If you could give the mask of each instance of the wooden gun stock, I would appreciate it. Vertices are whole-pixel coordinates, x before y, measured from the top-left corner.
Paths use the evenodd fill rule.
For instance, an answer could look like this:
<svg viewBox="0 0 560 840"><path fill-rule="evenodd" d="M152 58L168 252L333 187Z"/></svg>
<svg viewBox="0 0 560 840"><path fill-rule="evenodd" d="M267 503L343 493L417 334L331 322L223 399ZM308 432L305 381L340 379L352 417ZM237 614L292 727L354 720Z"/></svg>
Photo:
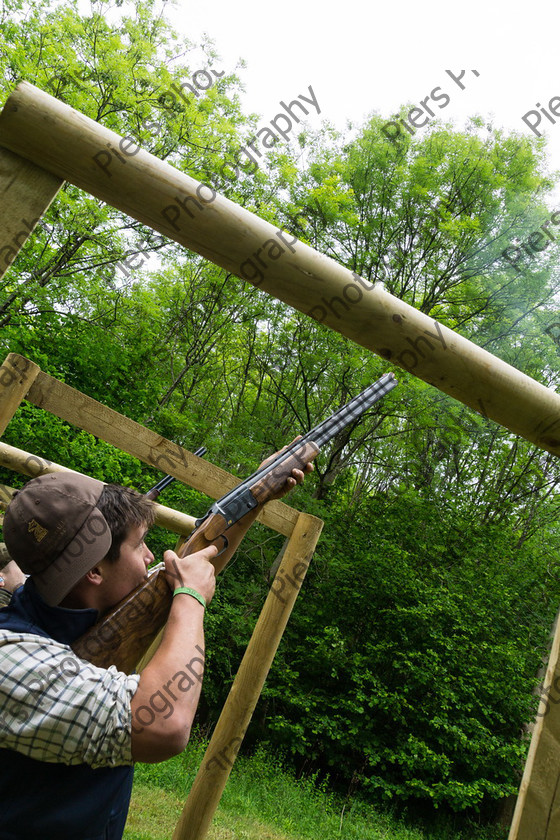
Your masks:
<svg viewBox="0 0 560 840"><path fill-rule="evenodd" d="M114 664L120 672L132 673L166 622L172 602L172 594L166 579L163 563L151 569L147 579L120 602L106 615L72 645L73 650L79 657L105 669ZM214 544L222 551L228 545L226 533L232 523L219 513L210 513L177 551L178 557L184 557ZM264 504L273 493L284 484L293 467L302 468L318 454L318 448L307 443L300 453L296 453L283 464L271 470L254 485L254 493L258 503Z"/></svg>
<svg viewBox="0 0 560 840"><path fill-rule="evenodd" d="M167 620L171 604L172 594L166 580L162 563L150 571L148 578L72 645L74 652L80 657L99 667L107 668L111 665L116 665L117 669L126 673L132 673L140 660Z"/></svg>

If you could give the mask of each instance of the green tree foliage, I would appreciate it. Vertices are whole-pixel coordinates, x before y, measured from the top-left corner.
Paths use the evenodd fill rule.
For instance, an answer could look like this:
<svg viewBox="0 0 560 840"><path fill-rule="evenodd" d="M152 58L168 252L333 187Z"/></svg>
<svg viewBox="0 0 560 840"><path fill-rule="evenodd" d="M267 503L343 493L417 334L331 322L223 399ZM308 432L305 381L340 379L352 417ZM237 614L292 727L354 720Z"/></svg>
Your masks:
<svg viewBox="0 0 560 840"><path fill-rule="evenodd" d="M156 13L154 0L123 4L117 21L113 22L116 10L96 1L89 16L81 16L74 1L63 3L38 2L24 12L18 0L6 0L0 44L0 88L6 97L19 79L25 79L120 134L134 138L139 145L194 177L200 177L216 154L225 155L242 145L236 129L243 118L235 95L240 84L236 76L218 65L211 47L205 46L199 59L203 67L184 62L194 46L179 40L163 16ZM131 259L137 268L154 253L172 254L181 248L68 185L45 217L46 228L39 228L33 240L27 244L16 265L4 278L0 306L0 325L23 324L42 315L84 319L102 327L113 322L136 271L117 266L122 257L142 251L145 257ZM201 96L177 92L198 69L211 68L216 74L215 83ZM240 183L232 183L234 198Z"/></svg>
<svg viewBox="0 0 560 840"><path fill-rule="evenodd" d="M535 664L543 653L559 587L547 572L547 559L536 547L517 549L512 531L502 526L479 525L450 504L409 491L393 498L379 494L354 510L329 508L327 530L287 632L280 661L269 680L263 697L260 724L272 742L298 757L300 765L317 761L335 782L358 785L363 792L384 800L426 800L437 806L459 810L485 804L516 790L517 781L511 769L519 766L523 750L518 734L534 713Z"/></svg>

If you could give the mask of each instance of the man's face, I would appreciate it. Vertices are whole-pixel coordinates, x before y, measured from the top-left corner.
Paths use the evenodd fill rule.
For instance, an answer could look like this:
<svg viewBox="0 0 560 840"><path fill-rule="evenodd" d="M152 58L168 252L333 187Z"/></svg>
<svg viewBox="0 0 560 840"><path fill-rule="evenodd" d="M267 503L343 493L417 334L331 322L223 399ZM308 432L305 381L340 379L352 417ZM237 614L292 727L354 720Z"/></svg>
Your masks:
<svg viewBox="0 0 560 840"><path fill-rule="evenodd" d="M134 526L121 545L119 556L115 562L104 560L99 565L103 575L106 600L106 609L114 606L145 580L149 564L153 562L154 556L146 545L145 540L148 532L146 526Z"/></svg>

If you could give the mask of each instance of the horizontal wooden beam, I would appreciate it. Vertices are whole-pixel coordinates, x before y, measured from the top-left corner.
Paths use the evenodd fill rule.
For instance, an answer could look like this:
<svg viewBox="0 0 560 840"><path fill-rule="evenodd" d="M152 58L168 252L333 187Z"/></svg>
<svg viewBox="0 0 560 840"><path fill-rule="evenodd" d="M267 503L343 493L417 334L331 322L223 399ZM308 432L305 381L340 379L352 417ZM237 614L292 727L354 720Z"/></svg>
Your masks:
<svg viewBox="0 0 560 840"><path fill-rule="evenodd" d="M131 138L121 137L25 81L12 92L0 115L0 144L59 178L65 179L224 268L429 383L547 451L560 455L560 396L488 352L303 243L136 146Z"/></svg>
<svg viewBox="0 0 560 840"><path fill-rule="evenodd" d="M0 441L0 466L32 478L45 474L63 472L78 472ZM155 524L161 526L174 533L182 535L188 535L194 530L196 518L155 502ZM9 503L15 490L9 486L0 484L0 508L5 509Z"/></svg>
<svg viewBox="0 0 560 840"><path fill-rule="evenodd" d="M161 471L172 475L189 486L215 499L219 498L239 484L241 480L206 460L199 458L184 448L45 373L40 370L26 396L27 400L79 428L83 429ZM258 518L262 523L288 537L292 532L299 514L295 509L279 501L272 501L265 506ZM22 367L27 360L20 356Z"/></svg>

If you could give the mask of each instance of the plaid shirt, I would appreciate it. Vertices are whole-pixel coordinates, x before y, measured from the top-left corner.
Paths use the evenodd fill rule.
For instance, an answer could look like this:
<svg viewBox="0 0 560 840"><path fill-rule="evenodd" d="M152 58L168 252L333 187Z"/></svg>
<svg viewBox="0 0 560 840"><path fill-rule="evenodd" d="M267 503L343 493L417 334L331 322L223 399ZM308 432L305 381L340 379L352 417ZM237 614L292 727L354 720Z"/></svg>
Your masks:
<svg viewBox="0 0 560 840"><path fill-rule="evenodd" d="M38 635L0 630L0 748L11 749L37 760L71 765L84 763L94 768L132 765L131 744L131 699L138 687L140 675L126 675L112 666L108 669L98 668L76 657L69 646Z"/></svg>

